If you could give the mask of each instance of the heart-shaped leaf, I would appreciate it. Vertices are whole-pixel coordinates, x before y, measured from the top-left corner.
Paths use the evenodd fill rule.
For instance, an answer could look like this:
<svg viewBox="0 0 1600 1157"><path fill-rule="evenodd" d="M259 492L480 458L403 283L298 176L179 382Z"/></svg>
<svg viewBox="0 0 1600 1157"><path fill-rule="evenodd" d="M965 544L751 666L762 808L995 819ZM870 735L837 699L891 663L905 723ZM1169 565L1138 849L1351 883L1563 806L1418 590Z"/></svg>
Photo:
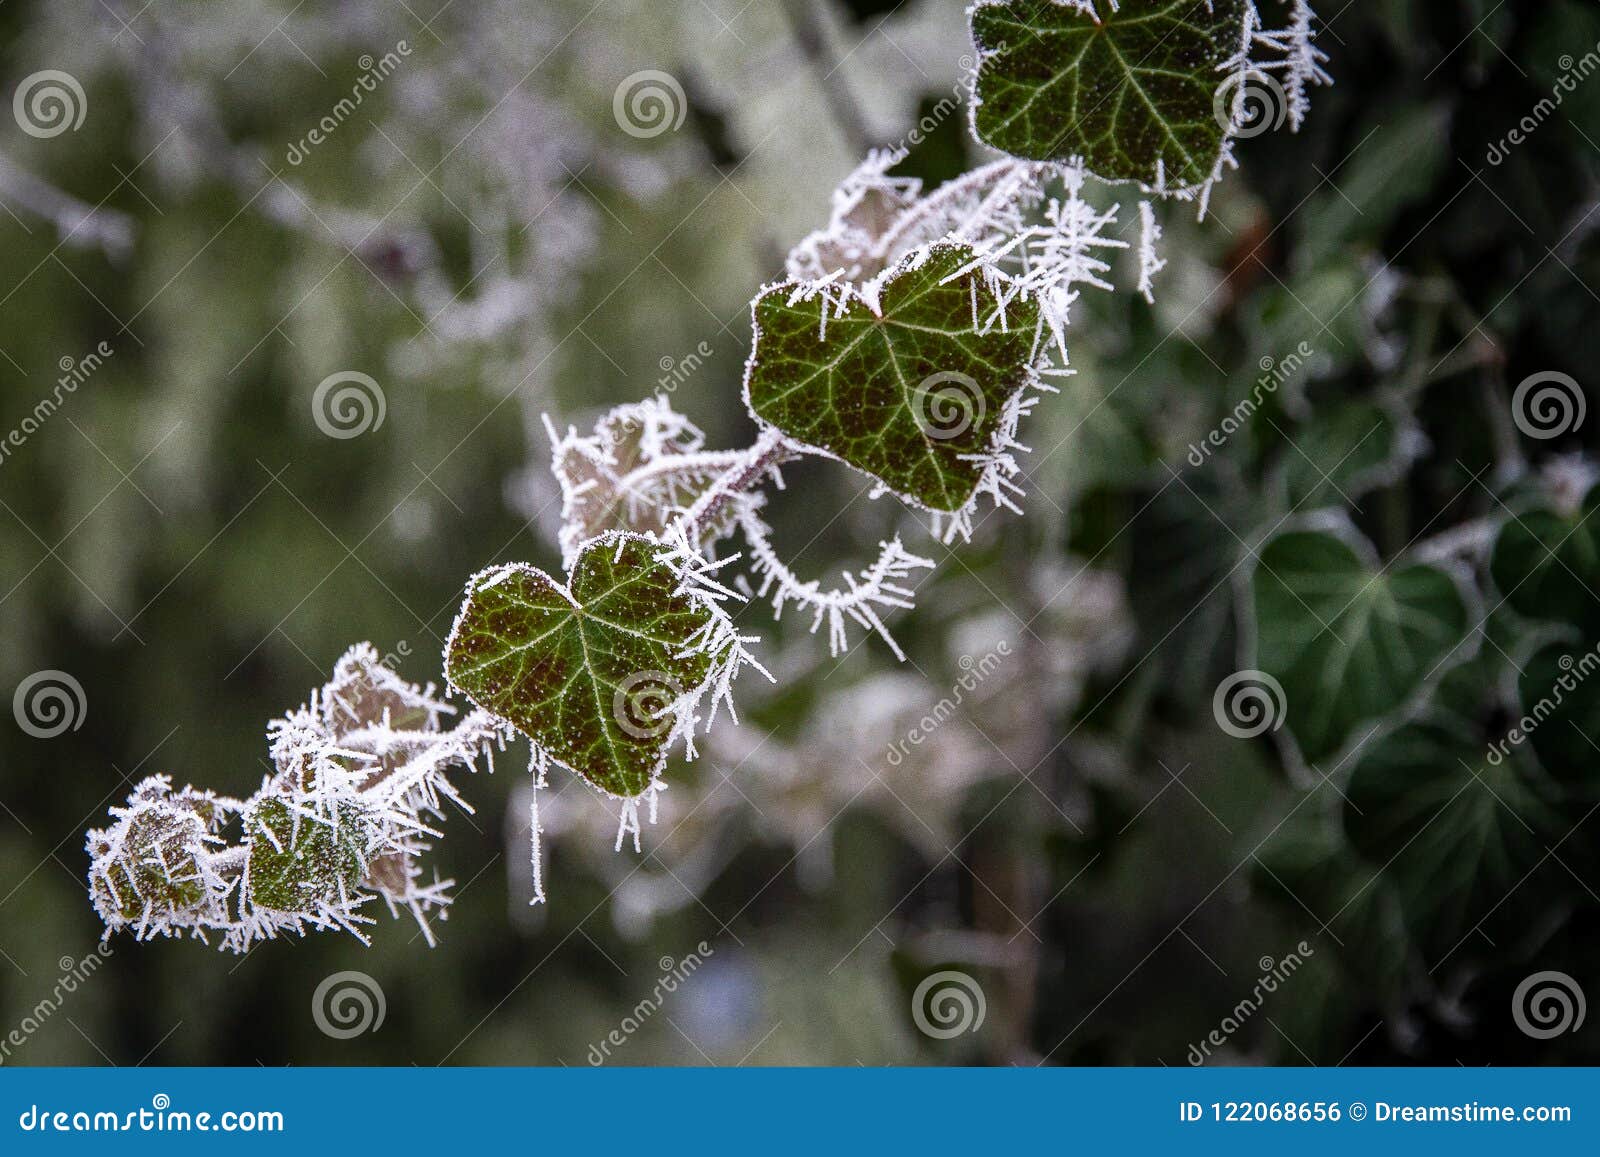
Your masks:
<svg viewBox="0 0 1600 1157"><path fill-rule="evenodd" d="M793 440L874 476L907 501L934 511L958 512L970 502L989 468L987 458L1005 447L1008 403L1030 383L1038 323L1037 302L1017 299L1006 304L1004 323L990 323L997 302L978 272L960 272L977 257L969 247L942 244L908 259L868 291L816 289L786 283L767 290L753 302L755 341L746 372L745 398L754 415Z"/></svg>
<svg viewBox="0 0 1600 1157"><path fill-rule="evenodd" d="M654 540L637 534L609 533L587 543L575 556L569 588L532 566L517 564L490 569L472 579L446 648L446 676L478 706L509 721L553 759L613 796L632 799L647 791L663 769L682 714L674 708L703 687L712 672L713 656L696 642L712 626L713 610L684 592L681 573L657 558L663 547Z"/></svg>
<svg viewBox="0 0 1600 1157"><path fill-rule="evenodd" d="M1338 534L1304 529L1277 536L1261 552L1253 581L1259 667L1281 682L1287 704L1287 722L1307 760L1315 760L1335 752L1360 724L1393 712L1431 675L1440 670L1448 654L1461 643L1468 621L1463 596L1448 572L1425 564L1375 570Z"/></svg>
<svg viewBox="0 0 1600 1157"><path fill-rule="evenodd" d="M1529 878L1548 858L1549 840L1570 826L1552 806L1552 787L1525 751L1492 743L1482 728L1483 705L1493 699L1489 679L1496 665L1475 660L1449 672L1418 718L1364 747L1344 794L1344 826L1352 842L1397 890L1412 930L1435 965L1451 955L1474 929L1481 929L1491 943L1501 939L1501 929L1485 923L1492 915L1506 922L1506 935L1522 935L1528 920L1526 904L1550 893L1549 881ZM1510 893L1524 889L1522 902L1506 905Z"/></svg>
<svg viewBox="0 0 1600 1157"><path fill-rule="evenodd" d="M979 61L974 87L973 129L983 141L1014 156L1043 161L1081 159L1092 172L1108 180L1129 180L1180 188L1204 184L1214 173L1227 136L1228 111L1218 114L1219 67L1238 53L1244 37L1245 0L1124 0L1118 5L1098 4L1098 16L1085 6L1044 0L1002 0L978 4L970 14Z"/></svg>
<svg viewBox="0 0 1600 1157"><path fill-rule="evenodd" d="M1424 446L1423 437L1409 415L1387 406L1361 400L1318 408L1311 421L1288 434L1281 458L1291 508L1312 509L1320 505L1345 504L1355 506L1368 491L1394 483Z"/></svg>
<svg viewBox="0 0 1600 1157"><path fill-rule="evenodd" d="M1600 518L1593 517L1600 506L1600 486L1591 489L1578 510L1568 516L1548 507L1540 507L1511 518L1500 531L1491 560L1491 574L1507 602L1519 612L1533 618L1573 623L1589 638L1600 638L1600 541Z"/></svg>

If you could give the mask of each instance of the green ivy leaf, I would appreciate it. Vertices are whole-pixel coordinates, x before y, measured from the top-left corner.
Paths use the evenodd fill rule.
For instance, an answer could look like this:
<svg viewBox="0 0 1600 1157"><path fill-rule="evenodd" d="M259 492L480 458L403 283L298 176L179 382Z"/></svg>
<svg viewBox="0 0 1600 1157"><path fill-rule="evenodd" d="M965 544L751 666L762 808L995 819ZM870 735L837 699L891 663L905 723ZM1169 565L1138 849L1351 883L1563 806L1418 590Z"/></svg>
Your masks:
<svg viewBox="0 0 1600 1157"><path fill-rule="evenodd" d="M1591 649L1556 642L1539 650L1524 666L1517 683L1523 715L1512 722L1498 745L1503 754L1524 742L1530 741L1542 765L1552 777L1584 800L1600 797L1600 657Z"/></svg>
<svg viewBox="0 0 1600 1157"><path fill-rule="evenodd" d="M1573 623L1589 638L1600 638L1600 518L1591 517L1600 505L1600 486L1591 489L1577 512L1568 516L1543 506L1512 518L1504 525L1496 541L1491 560L1491 572L1497 586L1513 608L1528 617Z"/></svg>
<svg viewBox="0 0 1600 1157"><path fill-rule="evenodd" d="M1367 492L1394 481L1411 461L1422 439L1412 419L1370 401L1354 401L1318 410L1310 422L1289 434L1289 443L1281 453L1290 509L1313 509L1319 506L1355 504Z"/></svg>
<svg viewBox="0 0 1600 1157"><path fill-rule="evenodd" d="M446 672L450 681L480 707L508 720L554 759L613 796L632 798L644 792L664 767L673 723L666 709L679 696L704 684L713 660L705 652L685 653L694 635L708 627L712 612L680 592L677 572L656 559L660 544L638 534L607 533L583 546L573 563L570 589L529 565L499 567L474 577L446 648Z"/></svg>
<svg viewBox="0 0 1600 1157"><path fill-rule="evenodd" d="M1006 306L1006 325L980 333L973 328L974 300L980 319L990 316L996 301L977 273L954 276L977 255L965 246L940 245L890 275L882 286L878 309L854 296L840 313L830 292L791 302L795 287L785 284L766 290L753 304L755 341L747 368L745 398L754 415L792 439L876 477L907 501L935 511L959 511L970 501L985 473L985 464L972 458L992 450L1003 425L1005 405L1029 381L1038 317L1036 302L1016 300Z"/></svg>
<svg viewBox="0 0 1600 1157"><path fill-rule="evenodd" d="M1042 0L979 3L970 14L979 63L975 82L974 131L985 143L1018 157L1043 161L1067 161L1080 156L1092 172L1106 179L1156 183L1159 164L1169 188L1202 185L1213 175L1227 132L1216 111L1220 65L1236 54L1243 39L1244 0L1123 0L1117 12L1099 4L1100 18L1074 6Z"/></svg>
<svg viewBox="0 0 1600 1157"><path fill-rule="evenodd" d="M1291 920L1311 919L1324 926L1348 949L1343 960L1365 987L1375 986L1383 994L1398 994L1415 968L1413 946L1398 895L1379 867L1358 856L1338 823L1337 813L1330 815L1320 799L1299 801L1295 810L1275 827L1253 856L1255 889L1278 902Z"/></svg>
<svg viewBox="0 0 1600 1157"><path fill-rule="evenodd" d="M1504 901L1542 861L1558 819L1550 804L1548 785L1519 750L1497 756L1474 721L1444 710L1433 711L1371 743L1354 769L1346 791L1345 827L1353 843L1395 886L1417 939L1429 948L1435 965L1486 919L1499 911L1511 916L1509 931L1519 933L1526 928L1526 906L1506 906ZM1545 888L1534 885L1530 896L1546 895Z"/></svg>
<svg viewBox="0 0 1600 1157"><path fill-rule="evenodd" d="M1253 581L1259 667L1281 682L1287 703L1287 722L1308 761L1334 753L1362 723L1389 714L1402 704L1463 640L1468 614L1461 592L1447 572L1424 564L1376 571L1341 537L1325 531L1304 530L1281 534L1262 549Z"/></svg>
<svg viewBox="0 0 1600 1157"><path fill-rule="evenodd" d="M245 821L250 843L248 870L250 897L256 906L281 911L305 910L317 899L331 900L356 891L366 871L366 823L359 807L341 806L337 824L302 815L297 818L284 801L268 797L251 810Z"/></svg>
<svg viewBox="0 0 1600 1157"><path fill-rule="evenodd" d="M103 876L90 879L105 904L130 921L142 919L147 903L157 915L200 906L206 895L199 865L191 848L201 843L210 825L210 818L186 800L169 810L144 812L129 824L123 843L130 848L161 848L161 860L135 856L111 859Z"/></svg>

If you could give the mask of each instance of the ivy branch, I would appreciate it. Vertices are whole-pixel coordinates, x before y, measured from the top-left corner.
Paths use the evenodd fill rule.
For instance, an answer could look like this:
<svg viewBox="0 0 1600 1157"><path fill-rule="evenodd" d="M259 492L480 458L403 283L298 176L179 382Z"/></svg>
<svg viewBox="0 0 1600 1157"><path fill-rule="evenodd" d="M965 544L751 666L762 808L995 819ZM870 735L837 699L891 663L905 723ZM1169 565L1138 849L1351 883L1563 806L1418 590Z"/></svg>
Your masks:
<svg viewBox="0 0 1600 1157"><path fill-rule="evenodd" d="M660 395L611 409L588 434L546 423L562 500L562 577L523 564L495 565L471 577L444 652L447 687L475 705L453 728L442 727L453 707L390 673L365 643L343 657L330 683L269 731L274 771L247 801L231 800L155 777L140 784L108 828L89 833L91 896L107 927L141 936L192 934L238 952L279 933L338 927L361 937L371 899L411 913L430 936L427 916L447 903L449 881L424 881L420 862L445 800L466 808L447 776L520 734L529 740L535 789L558 764L620 806L616 844L639 843L642 816L654 821L671 750L693 759L695 731L733 708L732 684L745 666L763 669L727 608L748 596L809 611L837 655L854 627L876 634L901 659L885 619L914 603L914 575L934 567L892 535L869 566L831 587L798 576L777 551L762 510L785 465L807 455L839 461L872 479L874 499L892 495L946 543L971 538L983 503L1021 513L1021 423L1072 369L1066 333L1083 290L1115 291L1117 255L1134 249L1133 291L1150 301L1163 266L1156 201L1197 199L1203 217L1213 184L1234 164L1234 143L1276 115L1299 129L1311 87L1328 83L1309 5L1292 0L1286 27L1267 32L1254 0L1211 0L1206 4L981 0L970 12L977 61L970 104L974 136L1005 155L930 192L894 171L904 151L874 150L835 190L829 221L789 253L784 276L755 295L742 398L760 433L745 450L707 450L703 432ZM545 899L536 790L531 826L535 902ZM1112 195L1119 186L1137 191L1136 221Z"/></svg>

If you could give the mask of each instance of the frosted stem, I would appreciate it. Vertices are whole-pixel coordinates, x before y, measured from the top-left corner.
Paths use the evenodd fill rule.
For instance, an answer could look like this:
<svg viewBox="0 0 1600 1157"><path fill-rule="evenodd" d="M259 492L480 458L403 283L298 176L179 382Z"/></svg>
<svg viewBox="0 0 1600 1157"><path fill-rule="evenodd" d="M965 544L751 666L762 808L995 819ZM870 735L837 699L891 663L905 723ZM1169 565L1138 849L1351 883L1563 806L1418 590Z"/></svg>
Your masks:
<svg viewBox="0 0 1600 1157"><path fill-rule="evenodd" d="M683 514L680 524L688 540L694 543L727 503L754 488L771 469L797 455L799 451L775 428L767 427L748 450L739 453L733 465L697 498L696 502Z"/></svg>

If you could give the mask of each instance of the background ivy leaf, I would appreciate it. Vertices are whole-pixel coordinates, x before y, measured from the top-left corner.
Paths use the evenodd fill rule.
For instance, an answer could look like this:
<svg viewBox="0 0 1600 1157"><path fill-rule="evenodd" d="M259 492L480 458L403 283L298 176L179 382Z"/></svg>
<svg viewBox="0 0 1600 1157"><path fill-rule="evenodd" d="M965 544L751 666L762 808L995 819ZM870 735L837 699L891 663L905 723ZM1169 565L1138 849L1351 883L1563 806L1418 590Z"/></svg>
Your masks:
<svg viewBox="0 0 1600 1157"><path fill-rule="evenodd" d="M1253 582L1259 666L1282 683L1287 701L1287 723L1307 760L1319 759L1336 751L1361 723L1394 712L1464 639L1468 610L1450 574L1426 564L1375 570L1338 534L1308 529L1281 534L1261 551Z"/></svg>
<svg viewBox="0 0 1600 1157"><path fill-rule="evenodd" d="M942 245L901 267L882 284L878 310L856 296L839 312L831 293L791 302L795 287L781 284L762 293L753 304L755 339L746 374L746 400L754 415L793 439L878 478L907 501L932 510L952 512L967 506L984 475L985 464L972 459L993 449L1006 404L1029 380L1039 312L1035 302L1014 300L1006 306L1006 324L978 334L973 327L974 299L980 318L992 313L995 298L976 273L953 276L977 256L969 247Z"/></svg>
<svg viewBox="0 0 1600 1157"><path fill-rule="evenodd" d="M634 797L644 792L665 766L674 721L666 709L675 698L705 682L713 660L705 653L684 654L693 635L708 625L712 613L680 592L677 572L655 559L659 544L641 535L611 532L584 545L574 561L570 588L523 563L495 568L474 577L446 648L446 670L450 681L479 706L509 721L556 760L614 797Z"/></svg>
<svg viewBox="0 0 1600 1157"><path fill-rule="evenodd" d="M1415 936L1428 948L1432 967L1458 949L1465 938L1499 912L1513 930L1526 924L1526 906L1503 903L1541 862L1557 823L1544 779L1519 750L1497 759L1477 727L1449 711L1430 712L1371 743L1354 769L1346 791L1345 826L1352 841L1396 888Z"/></svg>
<svg viewBox="0 0 1600 1157"><path fill-rule="evenodd" d="M1318 408L1310 422L1293 430L1281 455L1290 509L1311 509L1325 505L1354 505L1367 492L1396 480L1423 444L1420 433L1408 414L1367 400L1355 400Z"/></svg>
<svg viewBox="0 0 1600 1157"><path fill-rule="evenodd" d="M975 84L974 130L982 141L1013 155L1034 160L1065 161L1080 156L1092 172L1106 179L1155 183L1159 164L1169 187L1192 187L1210 179L1224 144L1226 129L1214 110L1221 65L1238 51L1243 35L1244 0L1214 0L1209 4L1183 0L1125 0L1116 12L1101 4L1101 20L1076 7L1044 0L1015 0L976 5L970 19L980 59Z"/></svg>
<svg viewBox="0 0 1600 1157"><path fill-rule="evenodd" d="M1507 744L1530 741L1543 767L1560 783L1585 801L1600 797L1600 676L1594 652L1560 642L1542 648L1526 663L1517 682L1523 716L1511 722L1519 738L1513 739L1508 731Z"/></svg>
<svg viewBox="0 0 1600 1157"><path fill-rule="evenodd" d="M1600 519L1591 518L1600 502L1600 487L1590 489L1579 510L1569 516L1545 506L1512 517L1501 529L1491 558L1491 572L1496 584L1511 606L1528 617L1574 623L1590 638L1600 637Z"/></svg>
<svg viewBox="0 0 1600 1157"><path fill-rule="evenodd" d="M1379 868L1358 855L1338 822L1338 813L1330 813L1320 800L1304 800L1263 839L1253 857L1252 884L1262 895L1275 899L1292 918L1309 918L1352 949L1343 962L1363 987L1391 996L1402 991L1416 969L1415 949L1395 887Z"/></svg>

